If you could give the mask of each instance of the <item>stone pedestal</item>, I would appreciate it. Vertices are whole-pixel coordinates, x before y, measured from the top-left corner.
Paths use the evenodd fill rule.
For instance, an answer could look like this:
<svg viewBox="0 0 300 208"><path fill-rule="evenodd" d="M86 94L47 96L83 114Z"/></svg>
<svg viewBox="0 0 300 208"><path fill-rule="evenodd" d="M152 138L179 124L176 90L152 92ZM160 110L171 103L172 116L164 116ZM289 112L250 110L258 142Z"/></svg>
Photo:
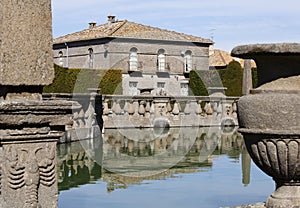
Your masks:
<svg viewBox="0 0 300 208"><path fill-rule="evenodd" d="M72 109L80 107L75 102L53 101L42 101L42 90L44 86L52 83L54 76L52 49L52 34L51 1L47 0L32 1L28 0L15 1L7 0L2 0L0 8L1 17L0 22L0 177L0 208L57 207L58 192L57 187L56 162L56 145L58 138L62 136L65 130L65 126L71 123Z"/></svg>
<svg viewBox="0 0 300 208"><path fill-rule="evenodd" d="M238 102L238 111L240 131L243 135L247 149L253 160L260 169L273 178L276 184L276 190L267 200L266 207L273 208L300 207L300 176L299 169L300 163L299 159L300 147L300 76L291 76L300 74L299 68L300 52L300 44L256 44L258 45L240 46L233 49L232 55L242 58L251 58L255 60L258 68L258 80L261 85L257 89L251 90L252 94L241 98Z"/></svg>

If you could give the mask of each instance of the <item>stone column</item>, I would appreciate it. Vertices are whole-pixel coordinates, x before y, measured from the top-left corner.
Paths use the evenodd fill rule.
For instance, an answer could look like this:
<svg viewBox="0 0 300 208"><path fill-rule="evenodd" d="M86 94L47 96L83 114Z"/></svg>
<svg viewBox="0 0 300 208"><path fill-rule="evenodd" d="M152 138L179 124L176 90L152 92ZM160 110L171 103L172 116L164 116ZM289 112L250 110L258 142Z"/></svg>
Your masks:
<svg viewBox="0 0 300 208"><path fill-rule="evenodd" d="M249 94L251 89L252 89L252 76L251 61L250 59L246 59L244 62L243 80L242 89L242 94L245 95Z"/></svg>
<svg viewBox="0 0 300 208"><path fill-rule="evenodd" d="M41 93L44 85L47 85L51 84L54 78L54 73L52 51L52 29L51 6L51 0L45 0L34 1L26 0L18 1L2 0L0 10L1 10L0 27L0 83L0 96L7 100L19 98L24 100L24 96L30 99L41 99Z"/></svg>

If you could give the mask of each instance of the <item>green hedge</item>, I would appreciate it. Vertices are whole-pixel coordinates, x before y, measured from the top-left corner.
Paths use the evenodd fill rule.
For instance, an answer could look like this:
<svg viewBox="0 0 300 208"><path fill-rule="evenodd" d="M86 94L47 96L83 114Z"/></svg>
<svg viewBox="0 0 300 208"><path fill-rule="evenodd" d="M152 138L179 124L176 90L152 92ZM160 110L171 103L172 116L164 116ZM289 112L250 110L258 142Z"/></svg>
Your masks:
<svg viewBox="0 0 300 208"><path fill-rule="evenodd" d="M231 61L228 65L225 70L213 70L191 71L190 74L190 94L197 96L204 96L208 95L207 88L210 87L226 87L225 94L228 96L241 96L242 94L243 69L240 64L236 61ZM257 81L257 74L256 69L252 69L253 77L253 85L255 88Z"/></svg>
<svg viewBox="0 0 300 208"><path fill-rule="evenodd" d="M65 68L55 65L55 76L54 80L52 84L44 87L44 93L84 93L88 92L87 88L100 88L100 94L122 94L122 70L114 69L105 70L99 69L71 69Z"/></svg>

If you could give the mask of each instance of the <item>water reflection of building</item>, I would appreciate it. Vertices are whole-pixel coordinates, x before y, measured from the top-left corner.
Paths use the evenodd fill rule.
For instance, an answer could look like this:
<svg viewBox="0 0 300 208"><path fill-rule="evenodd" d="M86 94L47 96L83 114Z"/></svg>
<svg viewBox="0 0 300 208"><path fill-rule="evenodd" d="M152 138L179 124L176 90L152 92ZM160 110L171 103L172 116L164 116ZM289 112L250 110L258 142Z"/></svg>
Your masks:
<svg viewBox="0 0 300 208"><path fill-rule="evenodd" d="M106 131L103 139L103 143L96 139L84 141L82 144L78 143L66 144L58 146L59 188L60 192L83 184L92 183L99 180L107 183L107 190L112 191L116 189L125 189L129 186L135 184L142 184L144 180L164 180L171 177L175 177L179 174L187 174L206 171L210 170L213 165L214 158L224 155L234 159L233 161L239 160L242 153L243 182L246 186L249 182L250 170L250 162L245 155L242 137L235 130L232 134L223 133L217 129L213 130L208 128L195 130L196 129L187 128L183 130L177 129L173 129L158 136L150 129L135 134L129 130L121 132L114 130ZM193 135L197 136L193 139L191 139ZM139 140L136 139L143 138Z"/></svg>

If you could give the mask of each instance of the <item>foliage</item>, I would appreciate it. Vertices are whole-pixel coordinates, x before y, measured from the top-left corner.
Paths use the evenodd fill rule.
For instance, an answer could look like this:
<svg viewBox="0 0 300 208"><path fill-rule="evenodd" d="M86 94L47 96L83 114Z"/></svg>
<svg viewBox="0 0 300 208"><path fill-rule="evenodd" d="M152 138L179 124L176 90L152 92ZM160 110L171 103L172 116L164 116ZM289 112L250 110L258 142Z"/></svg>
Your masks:
<svg viewBox="0 0 300 208"><path fill-rule="evenodd" d="M206 79L203 77L207 75L208 74L203 71L196 71L192 70L190 73L190 90L189 94L192 95L198 96L199 95L207 96L208 94L206 87L203 80ZM205 73L202 73L203 72Z"/></svg>
<svg viewBox="0 0 300 208"><path fill-rule="evenodd" d="M200 96L204 96L208 94L207 89L209 87L226 87L225 94L228 96L241 96L242 94L243 69L239 63L240 62L233 61L228 64L225 70L214 70L192 71L190 73L190 88L193 95ZM252 69L253 75L253 85L255 88L257 81L257 73L255 69Z"/></svg>
<svg viewBox="0 0 300 208"><path fill-rule="evenodd" d="M240 96L242 95L242 91L243 73L243 69L238 61L231 61L228 65L225 70L220 70L218 71L222 81L223 85L223 86L227 88L226 92L225 90L227 96Z"/></svg>
<svg viewBox="0 0 300 208"><path fill-rule="evenodd" d="M52 84L44 87L44 92L49 93L87 93L89 88L101 88L100 93L103 94L122 94L122 71L117 69L111 69L107 70L99 69L71 69L65 68L55 65L55 76L54 80Z"/></svg>

